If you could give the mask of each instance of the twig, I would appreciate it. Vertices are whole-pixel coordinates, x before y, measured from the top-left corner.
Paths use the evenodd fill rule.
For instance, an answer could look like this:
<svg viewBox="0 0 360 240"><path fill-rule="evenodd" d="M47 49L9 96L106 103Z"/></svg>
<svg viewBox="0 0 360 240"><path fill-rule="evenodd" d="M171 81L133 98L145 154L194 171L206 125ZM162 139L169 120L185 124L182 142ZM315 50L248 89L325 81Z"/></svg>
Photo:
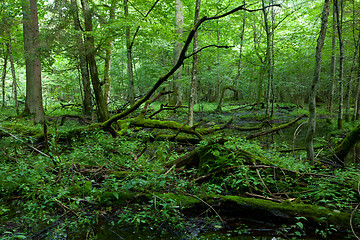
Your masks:
<svg viewBox="0 0 360 240"><path fill-rule="evenodd" d="M274 195L272 193L267 186L263 180L257 167L256 169L255 169L258 175L260 180L264 186L266 190L267 190L269 194ZM255 167L256 165L256 163L252 163L254 164Z"/></svg>
<svg viewBox="0 0 360 240"><path fill-rule="evenodd" d="M357 235L354 230L352 220L353 222L353 217L354 213L358 208L360 204L359 202L356 207L354 209L351 214L350 221L350 225L353 235L359 240L360 240L360 239Z"/></svg>
<svg viewBox="0 0 360 240"><path fill-rule="evenodd" d="M187 56L185 56L185 59L192 57L192 56L197 54L203 50L210 47L223 48L232 48L236 46L221 46L213 44L211 45L210 45L203 47L198 50Z"/></svg>
<svg viewBox="0 0 360 240"><path fill-rule="evenodd" d="M295 159L296 161L297 159L295 153L295 141L297 136L300 132L299 130L302 125L308 122L304 122L300 124L298 124L300 125L296 128L294 132L293 143L292 147L293 155Z"/></svg>
<svg viewBox="0 0 360 240"><path fill-rule="evenodd" d="M187 195L195 198L201 201L202 202L214 211L217 216L218 216L222 223L226 223L225 222L221 217L217 211L209 204L200 198L198 196L187 193L184 193L184 195Z"/></svg>
<svg viewBox="0 0 360 240"><path fill-rule="evenodd" d="M272 198L260 195L254 194L247 192L245 192L246 195L252 197L258 198L266 200L268 200L276 202L280 202L280 203L284 201L285 200L280 199Z"/></svg>

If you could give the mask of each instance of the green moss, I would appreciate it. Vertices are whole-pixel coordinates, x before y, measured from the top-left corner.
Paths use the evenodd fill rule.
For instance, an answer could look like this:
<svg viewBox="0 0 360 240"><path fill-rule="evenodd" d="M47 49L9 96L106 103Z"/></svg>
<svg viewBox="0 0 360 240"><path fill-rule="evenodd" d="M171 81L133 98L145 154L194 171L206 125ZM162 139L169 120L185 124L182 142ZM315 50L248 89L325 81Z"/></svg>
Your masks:
<svg viewBox="0 0 360 240"><path fill-rule="evenodd" d="M341 228L348 228L349 224L350 214L336 211L333 211L320 206L314 205L305 204L297 203L292 203L289 201L285 201L281 203L278 203L267 200L251 198L247 198L236 196L221 196L221 200L228 201L250 208L254 208L263 210L268 212L277 211L283 212L284 214L288 214L294 217L302 216L319 224L327 223L328 225L333 224Z"/></svg>

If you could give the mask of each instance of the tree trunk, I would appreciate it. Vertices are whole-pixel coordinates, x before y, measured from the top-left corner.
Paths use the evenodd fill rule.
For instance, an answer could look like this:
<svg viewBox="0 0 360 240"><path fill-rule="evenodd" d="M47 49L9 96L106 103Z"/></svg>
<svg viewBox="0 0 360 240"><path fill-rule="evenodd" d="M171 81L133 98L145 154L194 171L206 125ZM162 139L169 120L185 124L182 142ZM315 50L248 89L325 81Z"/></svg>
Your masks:
<svg viewBox="0 0 360 240"><path fill-rule="evenodd" d="M12 50L11 40L11 36L9 34L9 38L7 46L7 50L9 57L11 70L13 81L13 88L14 100L14 104L17 115L19 115L18 101L17 94L17 81L15 72L15 68L13 59Z"/></svg>
<svg viewBox="0 0 360 240"><path fill-rule="evenodd" d="M264 0L262 0L262 10L264 18L264 23L266 35L266 48L265 65L265 69L267 81L266 105L266 116L270 116L271 95L272 89L272 64L271 43L271 35L273 34L271 31L268 20L268 11L265 7L265 3Z"/></svg>
<svg viewBox="0 0 360 240"><path fill-rule="evenodd" d="M113 39L111 38L106 41L105 52L104 74L104 96L106 104L107 105L109 104L111 91L111 78L110 74L111 70L112 50L113 44ZM112 0L109 12L109 20L111 24L114 21L115 17L116 1Z"/></svg>
<svg viewBox="0 0 360 240"><path fill-rule="evenodd" d="M82 39L81 27L78 12L78 6L76 1L75 0L71 0L72 8L72 12L74 24L74 29L79 32L76 36L76 40L79 47L79 52L78 56L82 82L83 86L83 113L86 115L90 115L92 110L92 103L91 88L89 72L87 59L86 58L86 53L83 38Z"/></svg>
<svg viewBox="0 0 360 240"><path fill-rule="evenodd" d="M175 64L178 60L183 46L182 42L183 32L183 5L181 0L175 0L175 37L176 37L174 49L174 62ZM182 66L180 66L180 68L174 73L172 86L174 93L170 102L173 105L181 105L182 103L182 92L180 79L182 75Z"/></svg>
<svg viewBox="0 0 360 240"><path fill-rule="evenodd" d="M197 89L197 70L198 58L198 54L193 55L192 70L192 75L191 84L190 95L189 106L188 121L189 126L193 126L194 122L194 107ZM200 5L201 7L201 0L197 0L196 3L195 11L194 24L194 26L199 19ZM194 35L193 44L193 52L196 52L198 48L198 31L196 31Z"/></svg>
<svg viewBox="0 0 360 240"><path fill-rule="evenodd" d="M24 45L25 56L26 72L26 93L25 108L23 114L27 114L34 115L35 119L34 118L35 122L41 123L44 121L45 113L44 115L42 96L41 73L41 63L39 45L39 40L38 36L39 32L38 22L37 5L36 0L24 0L23 3L23 23Z"/></svg>
<svg viewBox="0 0 360 240"><path fill-rule="evenodd" d="M322 51L326 35L329 11L331 0L325 0L322 14L321 23L321 27L320 34L317 40L317 45L316 49L314 78L313 78L309 100L309 125L306 137L306 141L307 157L309 161L310 159L311 164L314 164L314 155L313 140L316 127L316 95L318 84L320 80L321 67L322 55Z"/></svg>
<svg viewBox="0 0 360 240"><path fill-rule="evenodd" d="M329 95L329 99L328 108L331 113L333 109L333 108L334 88L336 76L336 31L337 33L336 26L336 11L334 5L333 8L333 18L332 31L333 29L332 36L332 50L331 55L332 53L331 60L331 79Z"/></svg>
<svg viewBox="0 0 360 240"><path fill-rule="evenodd" d="M130 27L131 26L127 25L125 31L127 54L127 71L128 75L129 93L129 100L131 105L133 105L135 102L135 92L134 87L133 68L132 48L132 46L130 36ZM128 0L124 0L124 10L125 18L128 19Z"/></svg>
<svg viewBox="0 0 360 240"><path fill-rule="evenodd" d="M235 88L236 91L234 91L234 100L239 100L240 98L239 81L241 74L242 66L242 62L243 44L244 34L246 22L246 14L244 11L240 37L240 41L239 58L239 62L237 68L237 74L234 80L233 84Z"/></svg>
<svg viewBox="0 0 360 240"><path fill-rule="evenodd" d="M355 101L354 116L352 117L356 120L359 120L360 116L360 45L358 48L358 67L357 71L358 75L358 80L356 92ZM360 32L359 34L359 39L360 37Z"/></svg>
<svg viewBox="0 0 360 240"><path fill-rule="evenodd" d="M342 14L343 8L343 4L342 0L340 6L338 0L335 0L334 3L336 11L337 26L339 43L340 52L339 73L339 105L338 120L337 125L338 123L338 129L342 129L343 127L343 112L344 90L343 83L344 79L343 75L344 69L343 71L344 65L344 54L342 32L342 26L343 12Z"/></svg>
<svg viewBox="0 0 360 240"><path fill-rule="evenodd" d="M109 118L109 114L106 103L100 83L97 66L95 58L96 52L94 41L94 36L92 36L93 25L92 24L92 17L89 6L87 0L81 0L84 15L85 23L85 29L88 33L85 38L85 46L88 50L87 57L90 69L91 80L95 96L97 106L98 114L99 121L104 122Z"/></svg>
<svg viewBox="0 0 360 240"><path fill-rule="evenodd" d="M4 52L4 61L2 77L2 108L6 107L5 106L5 80L7 71L8 53L9 52Z"/></svg>

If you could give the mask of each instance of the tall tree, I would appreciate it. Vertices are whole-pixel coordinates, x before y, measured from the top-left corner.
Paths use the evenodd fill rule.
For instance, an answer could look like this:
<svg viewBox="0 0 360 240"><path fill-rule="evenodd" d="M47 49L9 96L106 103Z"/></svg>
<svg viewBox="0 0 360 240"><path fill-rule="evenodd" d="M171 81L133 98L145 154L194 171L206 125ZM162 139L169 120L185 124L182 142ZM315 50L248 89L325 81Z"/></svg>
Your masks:
<svg viewBox="0 0 360 240"><path fill-rule="evenodd" d="M71 0L71 9L74 25L74 29L78 32L75 36L76 42L77 47L78 45L78 56L79 66L81 74L81 78L83 87L83 112L86 116L91 114L92 107L92 103L91 88L89 72L87 59L86 58L86 52L83 39L82 28L80 23L78 6L76 0Z"/></svg>
<svg viewBox="0 0 360 240"><path fill-rule="evenodd" d="M105 53L104 74L104 97L107 105L109 103L111 90L111 78L110 74L111 68L112 52L113 44L113 38L112 36L108 36L106 40L105 49ZM109 7L109 20L110 24L114 21L115 17L116 2L118 2L114 0L111 0L111 4Z"/></svg>
<svg viewBox="0 0 360 240"><path fill-rule="evenodd" d="M194 122L194 107L197 89L197 73L198 57L198 53L193 56L192 68L191 85L190 94L189 107L188 122L189 126L193 126ZM196 3L195 9L194 24L195 26L199 19L199 15L201 4L201 0L197 0ZM193 52L196 52L198 49L198 31L196 30L194 34L193 45Z"/></svg>
<svg viewBox="0 0 360 240"><path fill-rule="evenodd" d="M7 45L7 50L10 62L10 66L13 80L13 88L14 104L17 115L19 114L18 102L17 91L17 86L18 88L17 81L15 72L14 59L13 61L12 47L12 43L10 34L9 33L9 37Z"/></svg>
<svg viewBox="0 0 360 240"><path fill-rule="evenodd" d="M332 38L331 65L331 78L330 89L328 107L329 111L332 112L333 104L334 91L334 87L336 76L336 38L337 32L336 25L337 27L336 20L336 10L334 4L332 10L333 15L332 32Z"/></svg>
<svg viewBox="0 0 360 240"><path fill-rule="evenodd" d="M4 51L4 58L3 69L1 81L2 85L2 107L4 108L6 104L5 103L6 99L5 101L5 82L7 70L8 56L8 52L6 51Z"/></svg>
<svg viewBox="0 0 360 240"><path fill-rule="evenodd" d="M23 9L23 24L24 46L25 55L26 73L26 93L25 108L23 114L30 114L35 116L35 122L43 122L45 116L43 108L42 92L41 75L41 63L39 45L39 28L38 23L37 0L24 0L22 5Z"/></svg>
<svg viewBox="0 0 360 240"><path fill-rule="evenodd" d="M314 153L313 140L316 127L316 94L320 79L321 68L322 56L322 51L326 35L329 11L331 0L325 0L325 1L322 13L321 22L321 26L320 33L317 40L317 44L315 58L315 64L314 75L312 83L311 88L309 99L309 123L306 139L307 158L310 160L311 164L314 164L314 160L315 158Z"/></svg>
<svg viewBox="0 0 360 240"><path fill-rule="evenodd" d="M338 125L338 129L342 129L343 127L343 112L344 90L344 59L344 46L342 34L343 16L343 2L344 1L340 0L341 2L339 4L339 0L334 0L334 5L336 12L336 19L338 35L339 45L340 56L339 57L339 103L338 122L337 120Z"/></svg>
<svg viewBox="0 0 360 240"><path fill-rule="evenodd" d="M264 25L266 36L266 46L265 65L265 69L267 81L266 108L266 115L270 117L270 105L271 101L272 85L272 80L273 76L272 71L272 35L273 33L270 26L269 21L269 9L265 9L265 2L266 1L262 0L262 9L264 20Z"/></svg>
<svg viewBox="0 0 360 240"><path fill-rule="evenodd" d="M134 85L133 70L133 66L132 47L132 43L130 37L130 28L128 20L129 22L128 4L128 0L124 0L124 11L125 17L127 21L127 24L125 28L126 45L127 53L127 71L128 75L129 91L129 101L132 106L135 102L135 92Z"/></svg>
<svg viewBox="0 0 360 240"><path fill-rule="evenodd" d="M180 56L183 44L182 45L183 27L183 18L184 20L183 12L183 5L181 0L175 0L175 37L176 37L174 49L174 62L175 64L178 60ZM182 91L181 86L180 79L182 75L182 66L181 66L174 75L173 78L173 89L174 93L172 96L171 104L180 105L182 104Z"/></svg>
<svg viewBox="0 0 360 240"><path fill-rule="evenodd" d="M89 5L87 0L81 0L84 15L86 35L85 40L85 45L87 49L87 57L90 69L91 80L95 96L96 103L98 112L98 117L101 122L105 121L110 117L107 107L106 103L101 86L95 57L96 55L96 50L94 40L93 30L92 15Z"/></svg>

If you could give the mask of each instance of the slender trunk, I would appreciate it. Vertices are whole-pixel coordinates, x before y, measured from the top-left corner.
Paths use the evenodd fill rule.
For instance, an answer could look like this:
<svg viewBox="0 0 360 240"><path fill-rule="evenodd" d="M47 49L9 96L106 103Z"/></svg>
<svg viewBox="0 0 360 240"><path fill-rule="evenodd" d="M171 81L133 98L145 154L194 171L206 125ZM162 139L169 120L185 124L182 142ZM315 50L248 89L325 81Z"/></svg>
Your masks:
<svg viewBox="0 0 360 240"><path fill-rule="evenodd" d="M128 24L125 29L126 44L127 54L127 71L128 75L129 93L129 100L131 105L133 105L135 102L135 92L134 87L133 68L132 48L130 36L130 27ZM128 10L128 0L124 0L124 14L126 19L130 18L129 17Z"/></svg>
<svg viewBox="0 0 360 240"><path fill-rule="evenodd" d="M338 124L338 129L342 129L343 127L343 111L344 91L343 83L344 79L343 75L344 69L343 71L344 65L344 51L343 47L342 30L342 23L343 15L342 13L343 9L342 4L343 6L342 0L340 5L338 0L335 0L334 2L337 15L336 20L337 18L337 25L339 44L340 51L339 72L339 108L337 126Z"/></svg>
<svg viewBox="0 0 360 240"><path fill-rule="evenodd" d="M7 50L9 57L11 70L13 81L13 86L14 104L17 115L19 115L18 103L17 92L17 81L15 72L15 68L13 59L12 50L11 40L11 36L9 34L9 38L7 46Z"/></svg>
<svg viewBox="0 0 360 240"><path fill-rule="evenodd" d="M174 49L174 62L175 64L178 60L180 56L183 45L182 43L183 31L183 5L181 0L175 0L175 33L176 39ZM180 79L182 75L182 67L180 67L174 74L172 87L174 91L174 94L172 95L171 104L180 105L182 104L182 91L181 86Z"/></svg>
<svg viewBox="0 0 360 240"><path fill-rule="evenodd" d="M88 33L85 38L85 46L88 50L87 55L87 59L89 64L90 70L91 80L95 96L97 106L99 121L103 122L109 118L109 114L104 97L102 89L100 83L98 72L95 56L96 52L94 41L94 36L92 36L93 25L92 24L92 17L89 6L87 0L80 0L83 8L85 23L85 29Z"/></svg>
<svg viewBox="0 0 360 240"><path fill-rule="evenodd" d="M358 48L358 59L357 57L358 63L357 76L358 81L357 86L355 98L355 106L353 119L358 120L360 119L360 45ZM360 37L360 31L359 33L359 39Z"/></svg>
<svg viewBox="0 0 360 240"><path fill-rule="evenodd" d="M220 77L220 60L219 49L216 50L217 66L217 87L215 92L217 100L219 102L222 97L221 96L222 83ZM217 37L217 45L220 45L220 33L219 24L219 20L217 20L217 32L216 30Z"/></svg>
<svg viewBox="0 0 360 240"><path fill-rule="evenodd" d="M329 11L331 0L325 0L322 14L321 23L321 27L320 34L317 40L316 54L315 59L315 66L314 77L312 83L311 90L309 98L309 125L306 137L306 141L307 157L309 161L310 159L311 164L314 164L314 160L315 156L314 155L313 140L316 127L316 94L318 86L320 79L321 67L322 55L322 51L326 35L327 26Z"/></svg>
<svg viewBox="0 0 360 240"><path fill-rule="evenodd" d="M192 74L191 85L190 94L189 107L188 122L189 126L193 126L194 122L194 107L197 89L197 74L198 54L193 55L192 70ZM197 0L196 3L195 11L194 24L194 26L199 19L200 5L201 7L201 0ZM193 52L196 52L198 48L198 31L196 31L194 35L193 44Z"/></svg>
<svg viewBox="0 0 360 240"><path fill-rule="evenodd" d="M30 114L35 116L34 121L40 123L44 122L45 115L44 113L42 96L41 73L41 65L40 52L39 48L40 44L38 36L39 32L38 20L37 5L36 0L30 0L26 1L23 1L23 22L24 44L25 57L26 71L26 96L24 114Z"/></svg>
<svg viewBox="0 0 360 240"><path fill-rule="evenodd" d="M111 78L110 74L111 70L112 50L113 44L113 39L111 38L109 39L108 39L106 43L105 54L104 73L104 96L106 104L108 105L110 100L111 86ZM116 1L112 0L111 3L109 14L110 23L114 22L115 17Z"/></svg>
<svg viewBox="0 0 360 240"><path fill-rule="evenodd" d="M332 53L331 60L331 82L330 86L329 99L328 108L331 113L333 109L333 108L334 88L336 76L336 30L336 11L334 5L332 13L333 12L332 35L332 50L331 55Z"/></svg>
<svg viewBox="0 0 360 240"><path fill-rule="evenodd" d="M8 54L8 52L5 52L4 57L4 61L2 77L2 107L3 109L6 105L5 104L5 81L7 70Z"/></svg>
<svg viewBox="0 0 360 240"><path fill-rule="evenodd" d="M234 100L239 100L240 98L239 84L239 80L241 75L242 66L242 62L243 44L244 35L246 20L246 13L244 12L242 24L240 36L240 41L239 58L239 62L237 68L237 74L234 80L234 86L236 91L234 91Z"/></svg>
<svg viewBox="0 0 360 240"><path fill-rule="evenodd" d="M271 95L272 89L272 66L271 45L271 37L272 33L268 22L268 11L265 7L265 3L264 0L262 0L262 5L263 9L262 10L264 18L264 23L266 35L266 49L265 64L267 83L266 104L266 116L270 116Z"/></svg>
<svg viewBox="0 0 360 240"><path fill-rule="evenodd" d="M74 28L78 33L75 37L77 43L79 47L79 54L78 54L80 70L81 74L81 79L83 87L83 113L86 115L91 115L92 105L91 86L89 72L88 63L86 57L86 52L85 50L84 41L82 37L81 28L78 12L78 8L76 0L71 0L72 8L72 12L74 24Z"/></svg>

